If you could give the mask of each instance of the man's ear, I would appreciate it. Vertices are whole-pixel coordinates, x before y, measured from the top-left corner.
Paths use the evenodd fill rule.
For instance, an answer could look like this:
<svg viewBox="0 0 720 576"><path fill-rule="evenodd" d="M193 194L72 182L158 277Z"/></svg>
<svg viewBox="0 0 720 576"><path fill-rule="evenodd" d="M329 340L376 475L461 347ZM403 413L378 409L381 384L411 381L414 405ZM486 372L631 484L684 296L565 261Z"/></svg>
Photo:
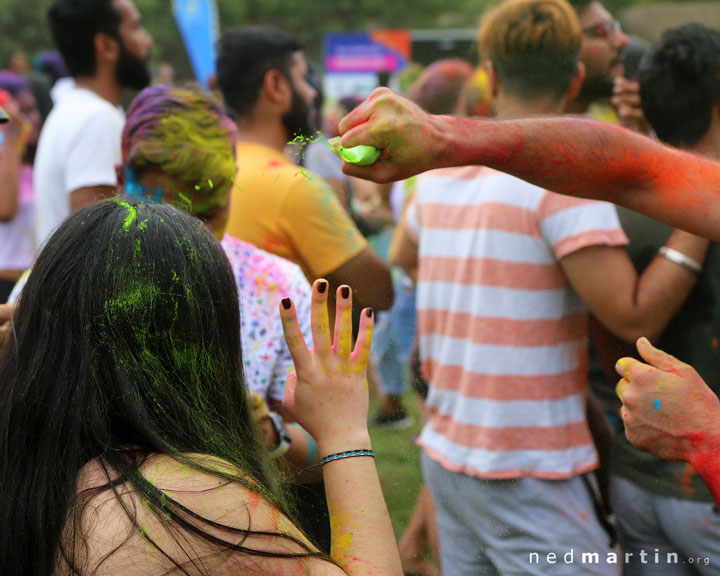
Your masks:
<svg viewBox="0 0 720 576"><path fill-rule="evenodd" d="M118 194L122 194L124 188L125 182L125 174L124 169L122 164L115 164L115 168L117 184L116 185Z"/></svg>
<svg viewBox="0 0 720 576"><path fill-rule="evenodd" d="M566 99L570 101L576 98L580 93L586 74L586 70L583 61L578 61L574 75L566 94Z"/></svg>
<svg viewBox="0 0 720 576"><path fill-rule="evenodd" d="M120 51L120 45L118 40L107 34L100 32L95 35L93 45L94 43L96 62L115 62L119 59Z"/></svg>
<svg viewBox="0 0 720 576"><path fill-rule="evenodd" d="M292 93L289 81L282 72L276 69L271 69L266 72L261 87L261 94L272 107L286 108L292 100Z"/></svg>
<svg viewBox="0 0 720 576"><path fill-rule="evenodd" d="M491 60L489 59L484 62L483 66L487 74L488 79L488 83L490 91L490 99L495 99L496 98L500 88L500 85L497 73Z"/></svg>

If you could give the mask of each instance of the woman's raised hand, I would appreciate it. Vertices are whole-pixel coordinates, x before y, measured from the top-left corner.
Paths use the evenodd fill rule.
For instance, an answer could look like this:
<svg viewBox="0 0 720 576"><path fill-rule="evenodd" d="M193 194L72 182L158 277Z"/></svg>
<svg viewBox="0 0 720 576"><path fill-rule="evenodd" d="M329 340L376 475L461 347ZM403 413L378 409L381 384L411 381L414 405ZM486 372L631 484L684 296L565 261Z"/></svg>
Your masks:
<svg viewBox="0 0 720 576"><path fill-rule="evenodd" d="M311 320L313 348L308 348L300 329L292 299L286 298L281 302L280 309L285 337L296 369L289 375L282 406L316 439L322 456L349 450L369 448L369 438L367 430L368 392L366 375L373 330L373 310L368 308L362 311L357 342L352 347L352 292L349 286L340 286L337 291L334 336L330 333L327 307L328 285L327 280L317 280L312 287Z"/></svg>

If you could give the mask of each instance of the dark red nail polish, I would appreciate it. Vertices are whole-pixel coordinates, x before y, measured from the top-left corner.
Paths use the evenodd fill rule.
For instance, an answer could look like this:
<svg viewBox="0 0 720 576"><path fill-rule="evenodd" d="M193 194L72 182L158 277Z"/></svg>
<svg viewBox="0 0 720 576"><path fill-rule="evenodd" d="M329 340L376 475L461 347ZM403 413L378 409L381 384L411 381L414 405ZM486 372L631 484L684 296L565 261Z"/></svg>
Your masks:
<svg viewBox="0 0 720 576"><path fill-rule="evenodd" d="M317 287L318 291L320 294L324 294L326 292L327 286L327 281L322 281L320 282L319 282Z"/></svg>
<svg viewBox="0 0 720 576"><path fill-rule="evenodd" d="M289 310L291 307L291 299L289 298L283 298L281 302L284 309Z"/></svg>
<svg viewBox="0 0 720 576"><path fill-rule="evenodd" d="M343 286L341 289L341 294L344 299L345 299L349 298L350 294L350 288L347 286Z"/></svg>
<svg viewBox="0 0 720 576"><path fill-rule="evenodd" d="M368 308L365 313L368 318L372 318L374 313L372 308Z"/></svg>

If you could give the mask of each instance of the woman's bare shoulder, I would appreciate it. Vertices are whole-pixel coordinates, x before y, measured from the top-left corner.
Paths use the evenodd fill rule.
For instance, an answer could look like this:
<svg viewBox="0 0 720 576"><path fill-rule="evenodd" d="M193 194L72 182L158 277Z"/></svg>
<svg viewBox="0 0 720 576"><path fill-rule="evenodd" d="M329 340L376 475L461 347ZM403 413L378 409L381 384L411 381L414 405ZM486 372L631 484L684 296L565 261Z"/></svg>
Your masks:
<svg viewBox="0 0 720 576"><path fill-rule="evenodd" d="M80 515L80 524L85 544L78 548L85 551L82 564L90 568L98 568L97 574L122 574L126 576L161 574L173 569L174 564L167 556L192 569L193 562L201 562L207 574L343 574L335 565L317 558L277 559L240 551L218 548L186 526L181 526L171 519L170 508L202 532L231 544L262 553L285 554L299 554L316 550L288 518L258 493L241 484L192 467L167 455L152 455L139 468L144 477L167 497L169 508L157 510L144 495L127 484L119 484L114 491L100 488L108 483L108 475L99 461L90 461L78 474L78 494L88 491ZM188 456L207 468L238 475L238 470L226 461L210 456L193 454Z"/></svg>

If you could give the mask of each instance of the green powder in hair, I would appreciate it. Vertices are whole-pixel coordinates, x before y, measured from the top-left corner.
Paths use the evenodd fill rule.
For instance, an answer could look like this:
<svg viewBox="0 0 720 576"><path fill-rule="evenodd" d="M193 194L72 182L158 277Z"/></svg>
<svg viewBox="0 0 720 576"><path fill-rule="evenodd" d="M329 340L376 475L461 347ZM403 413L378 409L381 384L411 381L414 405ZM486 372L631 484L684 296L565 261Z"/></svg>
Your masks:
<svg viewBox="0 0 720 576"><path fill-rule="evenodd" d="M128 311L129 309L142 310L146 307L148 303L160 296L160 290L155 284L149 283L139 283L130 289L125 291L117 297L109 300L105 302L105 309L107 314L111 317L121 311Z"/></svg>
<svg viewBox="0 0 720 576"><path fill-rule="evenodd" d="M137 213L136 208L128 203L118 199L115 199L116 202L127 209L128 213L124 222L123 227L126 233L129 231L130 227L137 217Z"/></svg>

